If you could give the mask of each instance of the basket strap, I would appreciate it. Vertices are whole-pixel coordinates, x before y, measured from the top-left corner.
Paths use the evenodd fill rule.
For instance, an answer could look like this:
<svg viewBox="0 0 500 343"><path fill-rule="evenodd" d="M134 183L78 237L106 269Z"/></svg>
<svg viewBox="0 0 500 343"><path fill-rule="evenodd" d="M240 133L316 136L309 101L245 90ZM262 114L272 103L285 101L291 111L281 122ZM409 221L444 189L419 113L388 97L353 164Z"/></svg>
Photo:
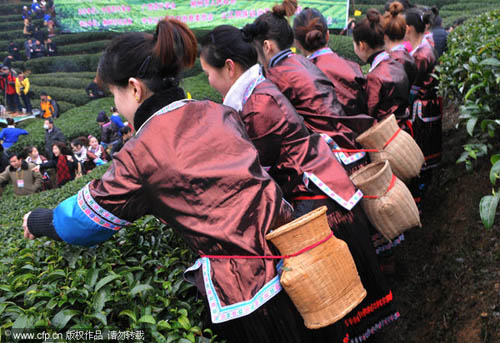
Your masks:
<svg viewBox="0 0 500 343"><path fill-rule="evenodd" d="M364 195L363 198L368 199L376 199L380 198L384 196L393 188L395 184L397 179L395 175L396 174L392 174L392 178L390 183L387 189L382 195L378 196L376 196Z"/></svg>
<svg viewBox="0 0 500 343"><path fill-rule="evenodd" d="M262 256L246 255L200 255L200 257L203 257L217 259L281 259L286 258L295 257L312 249L320 245L329 240L334 235L332 231L328 236L321 240L312 244L312 245L306 247L293 254L287 255L266 255Z"/></svg>

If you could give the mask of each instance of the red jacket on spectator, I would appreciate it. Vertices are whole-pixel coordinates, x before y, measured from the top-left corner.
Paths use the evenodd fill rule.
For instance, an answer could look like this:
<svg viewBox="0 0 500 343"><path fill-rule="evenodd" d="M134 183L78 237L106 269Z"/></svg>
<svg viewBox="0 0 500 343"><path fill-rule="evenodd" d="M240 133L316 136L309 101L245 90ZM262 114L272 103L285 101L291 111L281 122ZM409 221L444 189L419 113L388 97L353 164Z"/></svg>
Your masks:
<svg viewBox="0 0 500 343"><path fill-rule="evenodd" d="M5 89L5 83L7 79L7 94L9 95L16 94L15 84L15 80L16 78L11 74L13 73L9 73L7 77L4 77L0 78L0 88L3 92Z"/></svg>

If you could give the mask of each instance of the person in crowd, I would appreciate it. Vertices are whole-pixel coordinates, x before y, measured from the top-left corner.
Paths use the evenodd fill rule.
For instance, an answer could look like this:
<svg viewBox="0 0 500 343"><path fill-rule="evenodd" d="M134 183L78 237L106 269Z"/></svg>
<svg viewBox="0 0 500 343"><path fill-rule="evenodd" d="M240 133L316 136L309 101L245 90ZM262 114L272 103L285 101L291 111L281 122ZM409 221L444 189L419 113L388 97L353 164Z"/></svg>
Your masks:
<svg viewBox="0 0 500 343"><path fill-rule="evenodd" d="M57 47L55 42L50 38L48 38L46 42L45 50L46 52L46 56L53 56L57 55Z"/></svg>
<svg viewBox="0 0 500 343"><path fill-rule="evenodd" d="M404 11L405 11L411 8L413 8L416 6L407 0L388 0L386 4L384 10L385 12L389 12L389 7L390 9L391 4L397 1L398 2L403 5Z"/></svg>
<svg viewBox="0 0 500 343"><path fill-rule="evenodd" d="M27 158L26 157L26 161L32 163L36 165L40 165L48 161L46 157L40 154L39 153L38 149L34 146L30 146L25 149Z"/></svg>
<svg viewBox="0 0 500 343"><path fill-rule="evenodd" d="M353 17L349 18L347 25L341 30L339 34L341 35L352 36L352 31L355 25L355 18L351 18Z"/></svg>
<svg viewBox="0 0 500 343"><path fill-rule="evenodd" d="M132 138L133 134L132 129L128 126L123 126L123 127L119 129L120 134L121 138L117 143L113 145L111 151L110 155L113 156L119 151L122 149L126 142Z"/></svg>
<svg viewBox="0 0 500 343"><path fill-rule="evenodd" d="M50 19L47 23L47 28L48 38L52 38L56 36L55 29L55 25L54 20Z"/></svg>
<svg viewBox="0 0 500 343"><path fill-rule="evenodd" d="M24 18L24 23L23 34L26 39L28 39L31 37L32 37L34 31L34 27L32 23L31 18L26 18L25 20Z"/></svg>
<svg viewBox="0 0 500 343"><path fill-rule="evenodd" d="M395 1L390 4L388 9L383 16L382 22L382 26L384 33L385 48L391 58L403 65L408 78L410 87L412 86L416 76L416 65L414 59L406 48L404 44L406 32L406 21L404 15L404 6L399 1Z"/></svg>
<svg viewBox="0 0 500 343"><path fill-rule="evenodd" d="M40 154L38 150L35 146L30 146L25 149L25 156L27 156L26 161L35 164L37 167L49 160L46 157ZM56 175L52 171L54 169L50 169L42 173L42 190L48 190L53 188L52 179Z"/></svg>
<svg viewBox="0 0 500 343"><path fill-rule="evenodd" d="M440 98L438 98L437 89L438 80L433 77L434 69L438 60L438 56L436 51L431 45L425 37L425 31L426 23L423 12L415 8L405 12L405 16L407 25L406 36L414 48L411 53L415 60L417 68L417 73L415 81L412 87L412 94L415 100L412 106L413 127L415 140L423 152L426 162L420 175L411 188L418 205L432 179L432 169L438 166L441 160L442 146L442 110Z"/></svg>
<svg viewBox="0 0 500 343"><path fill-rule="evenodd" d="M93 100L105 97L105 93L99 86L96 81L96 78L94 78L85 89L86 92L90 100Z"/></svg>
<svg viewBox="0 0 500 343"><path fill-rule="evenodd" d="M44 46L39 39L36 39L33 48L33 52L31 57L34 58L44 57L45 55L45 50Z"/></svg>
<svg viewBox="0 0 500 343"><path fill-rule="evenodd" d="M88 158L97 166L101 165L108 162L109 158L104 148L99 142L97 138L93 136L88 136L89 144L87 151Z"/></svg>
<svg viewBox="0 0 500 343"><path fill-rule="evenodd" d="M202 48L200 57L202 68L208 76L209 82L224 98L224 104L234 109L239 113L249 135L257 149L261 162L281 188L285 199L293 204L297 218L322 205L328 206L327 217L330 225L336 236L346 241L354 258L360 276L368 295L360 305L333 326L314 331L317 336L329 336L331 342L343 342L347 337L356 342L375 323L392 316L392 320L397 319L398 315L390 301L353 325L350 320L366 308L371 308L392 293L382 275L375 250L371 242L368 221L360 205L356 205L362 197L355 196L359 192L355 189L346 172L335 156L328 145L319 134L311 134L292 105L276 86L264 77L257 62L257 52L251 44L244 41L240 30L232 26L222 25L208 33L201 41ZM374 335L378 328L369 335Z"/></svg>
<svg viewBox="0 0 500 343"><path fill-rule="evenodd" d="M15 127L15 123L13 119L11 118L7 118L7 122L8 126L0 131L0 142L1 140L3 146L6 150L16 143L21 135L27 135L30 133L29 132L23 129L17 128Z"/></svg>
<svg viewBox="0 0 500 343"><path fill-rule="evenodd" d="M9 165L10 164L9 159L7 153L4 148L2 144L0 142L0 172L3 172ZM1 184L0 187L1 189Z"/></svg>
<svg viewBox="0 0 500 343"><path fill-rule="evenodd" d="M14 57L12 55L8 54L4 59L2 65L9 68L10 70L12 67L12 62L14 61Z"/></svg>
<svg viewBox="0 0 500 343"><path fill-rule="evenodd" d="M65 143L56 141L51 145L52 155L51 153L52 158L48 161L36 167L36 170L43 172L51 168L55 168L56 172L56 186L59 187L74 179L75 178L78 166L76 159L71 151Z"/></svg>
<svg viewBox="0 0 500 343"><path fill-rule="evenodd" d="M347 116L337 98L334 85L322 71L304 56L294 54L290 49L294 41L294 33L286 18L294 14L297 9L297 2L293 0L285 0L282 5L273 7L272 11L267 12L258 17L252 24L247 24L243 29L244 38L256 46L259 56L259 61L263 65L266 77L277 86L280 91L286 96L295 108L298 114L302 116L306 127L313 132L325 134L335 149L358 149L359 147L355 141L356 136L373 125L374 119L367 115L357 115ZM342 162L350 165L350 171L367 162L365 153L354 154L339 152L345 157Z"/></svg>
<svg viewBox="0 0 500 343"><path fill-rule="evenodd" d="M25 215L23 227L26 238L45 236L73 244L93 246L107 240L121 228L146 214L151 214L170 224L201 257L186 273L186 278L195 283L209 309L213 331L221 338L233 342L289 343L312 342L302 319L287 294L281 289L276 259L247 259L207 257L206 255L274 255L275 251L264 237L267 233L292 219L292 207L283 200L281 190L260 165L258 155L237 113L228 107L208 101L185 100L185 93L178 85L178 77L185 67L191 67L196 59L197 41L185 24L174 19L161 19L154 33L126 33L114 39L101 58L98 67L98 79L109 87L119 111L134 127L137 135L116 154L111 166L101 179L92 181L74 196L64 201L54 210L38 208ZM93 204L84 210L78 201ZM98 212L106 221L93 220Z"/></svg>
<svg viewBox="0 0 500 343"><path fill-rule="evenodd" d="M101 126L101 144L105 149L110 148L120 140L120 137L118 131L119 130L115 123L110 120L105 111L100 111L96 119L97 123Z"/></svg>
<svg viewBox="0 0 500 343"><path fill-rule="evenodd" d="M57 118L59 115L59 108L57 102L53 99L44 91L43 90L40 94L40 100L41 114L42 118L46 119L51 118Z"/></svg>
<svg viewBox="0 0 500 343"><path fill-rule="evenodd" d="M8 46L7 49L9 55L13 56L13 57L15 61L20 61L21 59L19 52L19 49L17 45L14 41L10 41Z"/></svg>
<svg viewBox="0 0 500 343"><path fill-rule="evenodd" d="M27 6L23 6L22 14L22 18L23 20L30 19L31 19L32 12L31 11Z"/></svg>
<svg viewBox="0 0 500 343"><path fill-rule="evenodd" d="M297 46L307 58L315 64L329 79L333 83L338 100L342 105L344 112L349 115L367 114L366 96L364 91L364 87L366 80L360 67L357 63L345 59L339 56L328 47L328 42L330 36L326 19L317 9L307 8L297 14L294 20L293 25L295 40Z"/></svg>
<svg viewBox="0 0 500 343"><path fill-rule="evenodd" d="M410 87L408 77L403 66L390 57L390 56L384 49L385 42L383 29L381 25L381 17L378 11L372 9L367 12L366 18L357 22L353 32L353 37L354 51L361 60L370 64L370 69L367 75L366 89L368 108L368 114L379 121L393 114L400 123L405 123L408 118L407 110L409 103L409 91Z"/></svg>
<svg viewBox="0 0 500 343"><path fill-rule="evenodd" d="M42 16L43 14L43 12L37 0L33 0L33 2L31 6L31 10L33 14L34 15L38 18Z"/></svg>
<svg viewBox="0 0 500 343"><path fill-rule="evenodd" d="M8 109L7 113L10 114L22 111L21 104L18 96L16 92L16 88L15 86L16 82L16 78L14 74L10 68L6 66L2 66L0 70L0 90L4 93L6 98L7 108Z"/></svg>
<svg viewBox="0 0 500 343"><path fill-rule="evenodd" d="M28 39L25 43L24 45L26 57L29 61L34 54L34 44L32 39Z"/></svg>
<svg viewBox="0 0 500 343"><path fill-rule="evenodd" d="M110 109L111 114L110 119L118 128L119 130L125 126L126 126L123 122L121 117L116 107L114 106L113 105ZM122 135L120 131L119 132L120 136Z"/></svg>
<svg viewBox="0 0 500 343"><path fill-rule="evenodd" d="M82 176L95 167L93 161L88 158L86 144L82 143L81 139L76 138L72 141L70 145L77 163L78 163L77 170Z"/></svg>
<svg viewBox="0 0 500 343"><path fill-rule="evenodd" d="M13 186L13 191L16 196L23 196L32 194L41 190L42 182L42 177L34 164L24 161L21 153L13 153L9 155L10 166L5 169L0 175L0 184L10 180Z"/></svg>
<svg viewBox="0 0 500 343"><path fill-rule="evenodd" d="M55 126L52 117L44 120L43 128L45 129L45 148L46 156L51 159L53 158L52 151L52 145L56 142L66 142L66 138L60 129Z"/></svg>
<svg viewBox="0 0 500 343"><path fill-rule="evenodd" d="M16 92L23 102L26 110L26 115L31 115L32 113L32 108L31 101L29 96L30 82L29 80L23 72L22 72L17 75L15 87L16 87Z"/></svg>
<svg viewBox="0 0 500 343"><path fill-rule="evenodd" d="M430 8L426 8L423 10L423 20L425 24L425 30L424 37L433 48L435 47L434 36L433 38L432 30L434 23L435 18L438 13L438 9L434 6Z"/></svg>
<svg viewBox="0 0 500 343"><path fill-rule="evenodd" d="M447 51L447 39L448 33L442 26L442 18L439 14L439 12L435 6L433 8L435 12L435 16L432 28L432 34L435 44L435 48L437 52L439 57L445 52Z"/></svg>

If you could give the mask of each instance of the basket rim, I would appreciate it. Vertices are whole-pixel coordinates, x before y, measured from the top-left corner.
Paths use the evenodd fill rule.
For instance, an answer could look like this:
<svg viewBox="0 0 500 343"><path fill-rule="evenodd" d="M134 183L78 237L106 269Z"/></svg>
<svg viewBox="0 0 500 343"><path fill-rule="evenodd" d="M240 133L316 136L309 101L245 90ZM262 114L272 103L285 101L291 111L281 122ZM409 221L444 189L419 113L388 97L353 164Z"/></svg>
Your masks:
<svg viewBox="0 0 500 343"><path fill-rule="evenodd" d="M306 214L298 218L275 229L269 233L265 236L266 240L271 240L279 236L289 232L298 228L304 224L313 220L325 214L327 210L327 206L321 206Z"/></svg>
<svg viewBox="0 0 500 343"><path fill-rule="evenodd" d="M382 173L386 172L387 167L388 168L390 169L390 164L389 160L385 159L374 162L373 162L361 168L352 174L350 177L352 181L358 176L363 173L370 169L377 167L383 163L383 167L376 173L370 177L362 181L363 182L356 183L356 185L363 185L371 182L375 179L379 177Z"/></svg>
<svg viewBox="0 0 500 343"><path fill-rule="evenodd" d="M396 126L397 124L396 118L394 114L392 114L387 117L373 126L362 133L355 139L358 141L362 140L366 137L378 131L386 126L386 124L392 121L396 122Z"/></svg>

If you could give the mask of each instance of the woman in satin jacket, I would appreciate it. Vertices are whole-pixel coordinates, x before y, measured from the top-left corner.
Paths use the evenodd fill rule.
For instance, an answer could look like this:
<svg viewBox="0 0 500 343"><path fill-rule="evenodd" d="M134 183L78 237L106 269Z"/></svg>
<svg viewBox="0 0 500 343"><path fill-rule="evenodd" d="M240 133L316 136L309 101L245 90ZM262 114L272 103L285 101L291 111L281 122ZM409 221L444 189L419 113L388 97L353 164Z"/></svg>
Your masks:
<svg viewBox="0 0 500 343"><path fill-rule="evenodd" d="M196 58L197 43L194 34L181 22L171 19L163 19L158 23L155 33L128 33L116 37L105 51L99 63L98 74L101 84L108 86L114 97L117 108L134 126L136 133L115 156L110 167L101 179L90 182L74 196L64 201L53 210L39 208L26 215L23 226L27 238L46 236L72 244L93 246L111 238L114 233L146 214L152 214L178 231L189 246L201 256L185 275L194 282L207 304L214 331L230 342L309 342L309 335L297 310L280 285L276 259L219 258L219 256L247 255L252 256L277 255L265 238L266 233L292 219L292 207L283 199L281 190L260 165L258 155L237 113L228 107L208 101L192 101L185 99L184 91L178 87L178 75L184 68L192 65ZM238 331L238 337L225 334Z"/></svg>
<svg viewBox="0 0 500 343"><path fill-rule="evenodd" d="M218 26L201 40L201 65L207 75L211 86L221 93L225 104L239 111L250 138L257 148L261 162L283 190L284 197L294 205L295 213L297 217L324 205L328 208L327 215L330 226L337 237L346 241L354 258L359 274L367 292L367 296L361 304L334 325L320 330L313 330L311 341L340 342L348 340L355 341L363 341L362 337L372 336L388 323L396 319L399 315L394 309L391 292L384 280L369 233L369 224L359 204L362 195L352 184L345 171L332 153L326 142L317 134L309 132L292 105L273 83L264 77L260 67L257 63L257 52L251 44L244 41L242 31L232 26ZM367 308L374 309L371 313L360 318L359 313L365 313ZM370 327L376 327L369 335L363 336ZM383 321L384 325L377 327Z"/></svg>
<svg viewBox="0 0 500 343"><path fill-rule="evenodd" d="M394 114L399 121L404 121L409 117L407 112L409 93L408 95L409 83L404 67L399 63L392 59L384 49L384 33L380 24L381 16L377 11L372 9L367 12L366 18L358 21L353 32L353 36L354 50L360 59L370 64L370 70L367 76L366 90L368 102L368 113L379 121L384 119L391 114Z"/></svg>
<svg viewBox="0 0 500 343"><path fill-rule="evenodd" d="M248 24L243 28L244 40L253 43L257 50L260 62L263 66L266 78L273 82L292 104L299 115L303 117L305 126L312 132L325 134L331 138L331 146L336 149L360 149L355 141L355 137L373 125L374 119L367 115L346 115L337 97L334 85L322 71L309 60L303 56L295 54L290 49L294 41L293 29L289 24L286 17L294 14L297 9L297 0L284 0L282 4L274 6L272 10L261 15L252 24ZM350 172L366 162L365 153L354 154L344 151L342 162L349 164Z"/></svg>
<svg viewBox="0 0 500 343"><path fill-rule="evenodd" d="M422 197L432 177L432 169L438 166L441 159L442 147L442 113L441 102L437 94L437 89L438 80L433 77L434 69L438 61L437 53L424 36L426 22L423 14L419 9L415 8L407 11L405 15L407 26L406 36L414 48L411 53L416 62L417 70L416 78L412 88L415 99L412 105L412 113L413 127L416 141L422 150L426 162L422 170L418 184L413 187L414 196L418 199Z"/></svg>
<svg viewBox="0 0 500 343"><path fill-rule="evenodd" d="M367 114L366 97L364 90L366 79L360 67L357 63L350 61L339 56L328 47L329 35L328 26L325 18L318 10L311 8L307 8L296 15L293 25L295 39L295 43L301 52L323 72L329 79L333 83L337 97L347 115Z"/></svg>

